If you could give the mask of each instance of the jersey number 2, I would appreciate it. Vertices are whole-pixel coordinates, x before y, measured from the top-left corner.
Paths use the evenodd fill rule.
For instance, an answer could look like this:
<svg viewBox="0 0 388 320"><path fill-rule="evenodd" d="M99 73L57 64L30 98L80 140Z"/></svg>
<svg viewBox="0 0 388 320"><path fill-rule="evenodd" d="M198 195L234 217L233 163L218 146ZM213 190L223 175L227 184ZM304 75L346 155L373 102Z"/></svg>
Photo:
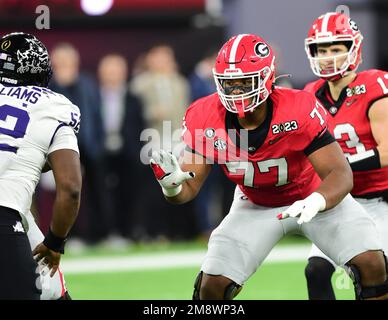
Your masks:
<svg viewBox="0 0 388 320"><path fill-rule="evenodd" d="M14 138L23 138L26 132L27 127L30 119L29 115L26 110L21 109L5 104L0 106L0 138L1 134L13 137ZM9 150L10 145L6 144L0 144L0 150Z"/></svg>

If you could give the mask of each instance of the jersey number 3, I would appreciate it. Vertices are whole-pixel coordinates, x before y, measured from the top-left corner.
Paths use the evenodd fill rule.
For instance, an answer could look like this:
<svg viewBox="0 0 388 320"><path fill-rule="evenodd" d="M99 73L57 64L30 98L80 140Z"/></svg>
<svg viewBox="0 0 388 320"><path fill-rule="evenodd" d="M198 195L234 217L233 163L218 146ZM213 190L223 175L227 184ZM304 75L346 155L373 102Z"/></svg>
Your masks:
<svg viewBox="0 0 388 320"><path fill-rule="evenodd" d="M335 139L339 141L340 140L341 140L343 135L346 134L348 135L348 140L345 141L346 144L348 148L355 148L356 150L356 154L358 154L362 153L366 151L366 149L363 143L361 143L359 137L356 132L354 127L351 124L348 123L344 124L340 124L335 127L333 131ZM344 153L347 158L351 155L348 153Z"/></svg>

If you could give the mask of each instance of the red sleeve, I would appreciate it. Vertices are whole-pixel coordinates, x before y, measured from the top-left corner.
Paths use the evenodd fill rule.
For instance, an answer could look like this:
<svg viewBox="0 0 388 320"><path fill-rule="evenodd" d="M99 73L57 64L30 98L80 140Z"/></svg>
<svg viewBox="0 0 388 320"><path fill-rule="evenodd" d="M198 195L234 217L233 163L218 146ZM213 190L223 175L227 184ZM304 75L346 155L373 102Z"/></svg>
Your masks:
<svg viewBox="0 0 388 320"><path fill-rule="evenodd" d="M325 81L321 79L318 79L318 80L311 82L307 83L304 88L303 91L309 92L315 96L316 91L325 83Z"/></svg>
<svg viewBox="0 0 388 320"><path fill-rule="evenodd" d="M185 115L183 119L182 128L182 138L184 143L193 151L202 155L204 155L203 138L203 134L204 118L201 111L202 110L201 105L203 103L203 99L200 99L191 104L187 110Z"/></svg>
<svg viewBox="0 0 388 320"><path fill-rule="evenodd" d="M194 142L195 136L195 123L196 121L195 116L195 112L193 112L193 103L187 110L184 117L183 116L182 129L182 137L184 142L190 149L194 150L195 148L195 140Z"/></svg>
<svg viewBox="0 0 388 320"><path fill-rule="evenodd" d="M367 100L368 110L371 105L376 101L380 99L388 96L388 72L383 71L379 70L373 70L368 77L366 92L367 94Z"/></svg>
<svg viewBox="0 0 388 320"><path fill-rule="evenodd" d="M309 82L311 83L307 83L303 89L303 91L310 92L310 93L314 93L315 82Z"/></svg>

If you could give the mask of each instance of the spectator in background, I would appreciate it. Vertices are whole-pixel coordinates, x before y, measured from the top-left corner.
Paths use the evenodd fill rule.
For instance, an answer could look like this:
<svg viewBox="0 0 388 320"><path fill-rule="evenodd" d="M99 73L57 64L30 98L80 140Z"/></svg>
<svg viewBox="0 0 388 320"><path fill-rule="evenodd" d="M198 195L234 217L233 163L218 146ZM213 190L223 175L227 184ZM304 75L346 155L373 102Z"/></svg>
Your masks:
<svg viewBox="0 0 388 320"><path fill-rule="evenodd" d="M275 61L277 70L276 71L274 85L289 88L294 88L294 85L292 81L292 75L288 73L287 74L287 70L284 65L283 61L284 61L282 52L277 44L273 43L269 44L271 45L273 49L277 56Z"/></svg>
<svg viewBox="0 0 388 320"><path fill-rule="evenodd" d="M87 228L86 239L93 243L107 236L108 212L104 203L103 174L104 170L103 157L103 151L104 133L101 114L101 103L98 92L98 87L93 79L80 71L80 57L78 51L69 43L59 43L52 51L52 57L53 79L50 84L50 88L55 91L64 95L80 108L82 116L82 126L79 132L78 138L83 174L83 182L85 193L82 199L81 208L81 215L86 218ZM76 225L73 236L85 236L85 226Z"/></svg>
<svg viewBox="0 0 388 320"><path fill-rule="evenodd" d="M105 181L107 193L105 199L109 205L110 219L108 244L114 247L127 245L127 238L138 236L135 226L135 213L140 185L133 186L133 181L141 181L138 176L140 164L139 154L141 147L139 138L143 128L142 107L139 99L131 94L127 85L128 69L127 63L124 57L118 54L108 54L99 61L98 73L102 106L103 124L105 133L104 148L106 171Z"/></svg>
<svg viewBox="0 0 388 320"><path fill-rule="evenodd" d="M163 121L170 121L172 132L180 128L182 119L189 101L189 87L186 79L178 72L178 68L173 49L167 45L158 45L151 48L145 57L145 71L137 74L133 79L131 83L131 90L142 99L144 106L143 113L148 127L157 129L161 135L163 132Z"/></svg>
<svg viewBox="0 0 388 320"><path fill-rule="evenodd" d="M216 88L213 76L212 70L214 66L214 62L217 56L217 51L214 49L210 49L196 65L193 71L190 75L189 78L191 93L191 101L194 101L198 99L216 92Z"/></svg>
<svg viewBox="0 0 388 320"><path fill-rule="evenodd" d="M136 73L130 83L131 92L140 97L143 104L143 111L146 127L157 129L161 140L163 136L163 123L167 128L171 126L171 133L181 128L182 119L190 99L188 81L178 72L178 66L173 49L167 44L154 45L145 55L140 56L135 67ZM166 203L159 193L154 188L155 182L152 174L146 170L142 176L142 183L146 190L143 194L141 200L146 220L148 234L153 240L185 238L193 236L195 220L194 214L184 217L178 209ZM171 146L163 146L169 150L179 153L179 146L183 146L182 142L174 141ZM157 150L161 148L158 141L150 141L148 145ZM184 209L193 212L191 203ZM165 139L169 133L165 131Z"/></svg>

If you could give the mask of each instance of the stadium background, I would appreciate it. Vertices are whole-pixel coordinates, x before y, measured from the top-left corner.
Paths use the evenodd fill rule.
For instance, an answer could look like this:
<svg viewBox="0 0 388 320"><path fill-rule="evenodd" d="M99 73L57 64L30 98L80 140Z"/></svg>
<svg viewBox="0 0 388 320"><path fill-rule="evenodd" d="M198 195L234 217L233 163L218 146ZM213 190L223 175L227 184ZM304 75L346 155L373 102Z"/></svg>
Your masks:
<svg viewBox="0 0 388 320"><path fill-rule="evenodd" d="M155 45L168 46L174 51L179 72L188 82L197 64L207 53L211 53L234 33L256 33L269 41L278 53L278 74L291 74L293 77L284 80L285 85L302 88L306 82L313 80L303 48L303 40L312 21L320 14L335 10L339 4L349 6L351 16L358 24L364 36L362 69L373 68L387 69L388 46L385 37L388 26L388 6L386 1L355 0L343 2L328 0L261 1L251 0L115 0L107 13L100 15L87 15L81 6L88 1L68 0L34 1L0 0L0 25L2 34L13 31L25 31L36 35L45 43L50 51L59 43L67 42L78 50L81 62L80 69L95 85L94 95L99 95L97 66L105 55L115 53L122 55L128 63L128 84L136 76L148 51ZM112 178L108 173L107 162L112 159L102 143L99 165L88 167L102 173L97 179L92 171L83 178L96 186L92 191L86 182L79 218L72 232L63 262L68 287L74 299L190 299L194 280L206 249L206 241L210 231L220 222L230 203L233 188L216 170L198 201L181 207L172 207L164 203L160 190L149 169L136 157L130 161L115 162L114 166L135 168L131 174ZM275 249L261 268L247 284L237 299L307 299L303 271L310 242L300 237L288 236ZM47 230L54 193L52 178L48 176L43 178L36 194L34 208L43 232ZM339 270L332 279L338 299L353 299L351 280ZM38 30L34 24L39 14L35 12L36 6L44 4L50 9L50 29ZM125 196L113 197L124 184ZM89 153L87 144L81 152ZM97 131L90 120L91 131ZM139 150L142 145L135 136ZM124 210L119 216L114 210ZM129 119L124 125L133 126ZM127 203L124 207L114 202ZM99 236L94 235L94 230L98 230Z"/></svg>

